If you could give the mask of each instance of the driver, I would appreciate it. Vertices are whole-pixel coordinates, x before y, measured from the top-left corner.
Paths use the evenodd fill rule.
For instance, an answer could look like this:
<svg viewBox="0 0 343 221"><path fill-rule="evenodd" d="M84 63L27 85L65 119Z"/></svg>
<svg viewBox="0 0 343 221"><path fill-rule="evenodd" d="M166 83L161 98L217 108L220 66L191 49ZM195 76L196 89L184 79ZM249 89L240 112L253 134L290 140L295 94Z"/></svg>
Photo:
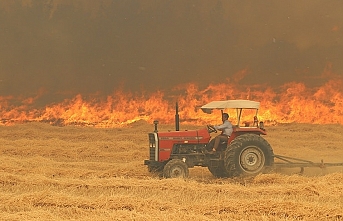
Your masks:
<svg viewBox="0 0 343 221"><path fill-rule="evenodd" d="M219 125L215 125L214 128L217 130L221 131L221 134L215 137L214 140L214 145L212 150L213 152L217 151L218 146L221 141L225 141L227 142L229 137L230 137L233 131L233 127L231 123L228 119L229 119L229 114L227 113L223 113L222 116L222 120L223 124Z"/></svg>

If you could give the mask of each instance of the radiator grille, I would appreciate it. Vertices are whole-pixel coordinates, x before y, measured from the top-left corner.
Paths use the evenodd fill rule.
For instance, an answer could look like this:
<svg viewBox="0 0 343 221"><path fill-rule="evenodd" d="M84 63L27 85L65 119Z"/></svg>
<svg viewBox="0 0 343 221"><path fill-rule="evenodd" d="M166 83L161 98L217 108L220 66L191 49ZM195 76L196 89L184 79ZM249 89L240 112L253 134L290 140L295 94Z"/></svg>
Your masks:
<svg viewBox="0 0 343 221"><path fill-rule="evenodd" d="M155 135L152 133L147 134L149 135L149 148L150 156L150 160L155 160L156 148L156 146Z"/></svg>

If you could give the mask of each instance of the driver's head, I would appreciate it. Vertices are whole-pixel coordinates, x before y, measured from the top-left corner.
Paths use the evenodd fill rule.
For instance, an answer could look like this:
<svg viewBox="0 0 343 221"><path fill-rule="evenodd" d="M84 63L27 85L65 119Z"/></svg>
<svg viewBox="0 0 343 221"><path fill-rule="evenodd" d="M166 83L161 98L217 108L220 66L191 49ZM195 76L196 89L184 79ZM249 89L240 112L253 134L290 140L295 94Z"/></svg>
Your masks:
<svg viewBox="0 0 343 221"><path fill-rule="evenodd" d="M224 121L229 119L229 114L227 113L223 113L222 116L222 120Z"/></svg>

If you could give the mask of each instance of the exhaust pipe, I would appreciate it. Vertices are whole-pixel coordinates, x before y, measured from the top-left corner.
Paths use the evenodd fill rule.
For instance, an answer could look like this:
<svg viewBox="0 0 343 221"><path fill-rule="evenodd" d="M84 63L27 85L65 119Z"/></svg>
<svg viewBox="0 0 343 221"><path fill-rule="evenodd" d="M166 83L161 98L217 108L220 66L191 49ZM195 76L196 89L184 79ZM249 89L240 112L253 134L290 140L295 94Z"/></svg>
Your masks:
<svg viewBox="0 0 343 221"><path fill-rule="evenodd" d="M156 120L154 120L153 124L154 122L154 132L157 133L158 131L158 127L157 126L159 122Z"/></svg>
<svg viewBox="0 0 343 221"><path fill-rule="evenodd" d="M178 131L179 131L179 125L180 123L178 109L178 102L176 102L175 113L175 130Z"/></svg>

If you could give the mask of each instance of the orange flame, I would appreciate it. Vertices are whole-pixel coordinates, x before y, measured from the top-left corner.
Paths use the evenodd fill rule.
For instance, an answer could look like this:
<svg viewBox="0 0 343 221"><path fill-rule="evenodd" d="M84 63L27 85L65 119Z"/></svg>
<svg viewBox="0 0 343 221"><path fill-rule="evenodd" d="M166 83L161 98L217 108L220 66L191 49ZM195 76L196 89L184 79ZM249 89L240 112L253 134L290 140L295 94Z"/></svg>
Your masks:
<svg viewBox="0 0 343 221"><path fill-rule="evenodd" d="M240 85L235 81L231 84L229 78L227 83L210 84L203 90L193 83L178 86L168 93L160 91L150 93L142 92L138 94L128 93L119 90L105 98L97 95L86 97L79 94L71 99L66 99L59 103L50 104L42 108L35 108L35 103L42 93L34 97L16 97L10 96L0 97L0 124L7 125L29 122L45 122L55 125L76 125L100 127L121 127L139 120L144 120L150 123L154 120L158 120L162 123L169 124L174 123L175 109L175 102L178 102L181 122L186 123L200 125L218 123L221 115L215 114L209 115L201 112L198 107L214 100L239 99L248 99L262 102L258 117L267 124L288 123L292 122L322 124L343 124L343 80L336 76L330 76L333 78L319 87L309 88L303 83L295 82L287 83L277 89L264 85ZM248 113L246 120L251 122L255 113ZM235 120L235 112L230 112L230 116Z"/></svg>

